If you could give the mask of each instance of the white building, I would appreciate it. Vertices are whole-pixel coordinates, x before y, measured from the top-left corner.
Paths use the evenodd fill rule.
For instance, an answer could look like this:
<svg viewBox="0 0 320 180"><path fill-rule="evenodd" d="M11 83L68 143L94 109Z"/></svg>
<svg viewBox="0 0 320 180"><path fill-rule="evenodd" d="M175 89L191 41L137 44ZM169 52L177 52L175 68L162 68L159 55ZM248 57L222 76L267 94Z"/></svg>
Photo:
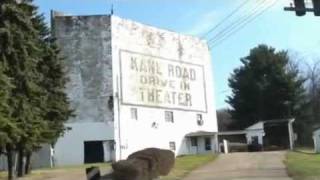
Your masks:
<svg viewBox="0 0 320 180"><path fill-rule="evenodd" d="M58 141L55 146L54 165L68 165L124 159L133 152L148 147L156 147L174 150L176 155L211 152L216 150L215 138L198 137L197 142L197 151L192 150L195 142L185 137L188 133L200 131L217 132L217 125L214 101L214 96L211 60L209 50L206 42L195 37L184 35L113 16L104 15L86 16L65 16L60 14L52 17L52 26L65 61L66 70L70 79L67 87L67 91L76 115L65 124L70 129Z"/></svg>
<svg viewBox="0 0 320 180"><path fill-rule="evenodd" d="M252 125L245 129L246 131L245 136L246 134L247 144L252 144L257 143L263 145L263 138L265 135L264 126L264 122L259 122Z"/></svg>
<svg viewBox="0 0 320 180"><path fill-rule="evenodd" d="M320 153L320 128L318 129L316 129L313 133L314 146L315 148L315 153Z"/></svg>
<svg viewBox="0 0 320 180"><path fill-rule="evenodd" d="M40 149L34 152L33 153L31 159L31 167L32 169L43 168L52 167L54 163L53 160L53 150L49 144L42 144ZM6 171L8 167L7 160L7 156L3 155L0 155L0 171Z"/></svg>
<svg viewBox="0 0 320 180"><path fill-rule="evenodd" d="M293 124L295 120L293 117L288 119L276 119L272 120L260 121L248 127L243 130L227 131L221 131L217 133L213 132L204 132L191 133L187 136L192 137L210 136L218 139L215 141L219 142L219 149L221 152L223 144L223 140L227 140L230 145L235 145L237 146L246 144L250 145L251 144L256 145L254 144L259 144L263 147L278 146L278 148L287 148L293 150L294 146L297 136L293 130ZM281 129L284 133L284 135L280 137L274 135L274 129ZM273 140L276 136L277 141ZM214 136L217 135L217 137Z"/></svg>

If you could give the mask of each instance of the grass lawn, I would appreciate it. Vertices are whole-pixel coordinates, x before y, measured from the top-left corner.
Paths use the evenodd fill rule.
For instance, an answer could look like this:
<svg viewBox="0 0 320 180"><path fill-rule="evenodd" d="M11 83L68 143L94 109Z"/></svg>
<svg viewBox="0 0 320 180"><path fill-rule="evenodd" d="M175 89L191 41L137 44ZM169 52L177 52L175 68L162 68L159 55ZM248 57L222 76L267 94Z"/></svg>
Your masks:
<svg viewBox="0 0 320 180"><path fill-rule="evenodd" d="M54 177L65 176L65 174L68 174L76 176L74 177L81 176L85 173L85 169L88 167L94 166L98 166L102 171L102 172L110 168L110 163L98 163L96 164L90 164L71 166L64 166L52 168L46 168L34 170L33 169L31 174L24 177L23 180L42 180L49 179ZM0 180L4 180L7 179L7 172L0 172Z"/></svg>
<svg viewBox="0 0 320 180"><path fill-rule="evenodd" d="M320 154L316 154L310 153L303 151L305 152L288 152L286 162L288 170L288 174L293 177L294 180L320 180Z"/></svg>
<svg viewBox="0 0 320 180"><path fill-rule="evenodd" d="M179 157L176 159L175 166L168 176L162 177L159 179L164 180L178 180L184 177L191 171L205 164L214 160L217 156L210 154L206 154L208 155L199 155L185 156Z"/></svg>
<svg viewBox="0 0 320 180"><path fill-rule="evenodd" d="M43 180L55 178L54 180L58 179L61 180L80 179L84 179L85 168L91 166L99 166L103 173L110 168L110 164L90 164L88 165L59 167L50 169L41 169L32 171L32 174L25 177L21 180ZM179 157L176 159L175 166L169 175L165 177L161 177L161 180L179 180L185 176L191 171L205 164L214 160L217 156L210 154L205 155L191 155ZM6 179L6 172L0 172L0 180Z"/></svg>

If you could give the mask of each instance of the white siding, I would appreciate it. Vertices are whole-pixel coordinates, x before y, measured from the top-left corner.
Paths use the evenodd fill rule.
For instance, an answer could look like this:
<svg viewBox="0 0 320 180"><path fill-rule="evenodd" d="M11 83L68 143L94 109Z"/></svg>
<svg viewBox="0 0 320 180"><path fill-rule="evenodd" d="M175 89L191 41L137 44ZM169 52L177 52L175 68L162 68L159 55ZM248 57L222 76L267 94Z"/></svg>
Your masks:
<svg viewBox="0 0 320 180"><path fill-rule="evenodd" d="M73 129L67 131L63 137L59 139L55 146L55 165L59 166L62 165L75 165L84 163L84 141L106 141L114 139L113 133L113 129L112 124L102 123L70 123L65 126ZM105 160L108 161L108 157L111 155L105 153Z"/></svg>

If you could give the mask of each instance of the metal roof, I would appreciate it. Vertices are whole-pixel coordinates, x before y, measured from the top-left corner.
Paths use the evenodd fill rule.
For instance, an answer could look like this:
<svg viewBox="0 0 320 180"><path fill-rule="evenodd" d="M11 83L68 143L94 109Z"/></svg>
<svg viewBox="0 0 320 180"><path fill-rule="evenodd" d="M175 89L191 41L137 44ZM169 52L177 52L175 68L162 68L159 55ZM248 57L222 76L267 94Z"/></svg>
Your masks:
<svg viewBox="0 0 320 180"><path fill-rule="evenodd" d="M231 131L218 132L218 135L238 135L247 134L248 132L257 131L263 131L263 129L247 129L245 130Z"/></svg>
<svg viewBox="0 0 320 180"><path fill-rule="evenodd" d="M216 132L200 131L192 132L185 135L185 137L193 137L206 136L223 135L243 135L249 133L247 132L258 131L264 131L264 129L246 129L244 130L228 131L220 132ZM277 119L262 121L255 123L257 124L263 122L261 123L266 124L271 123L269 124L286 123L293 122L296 120L293 118L289 118L291 119ZM252 126L256 124L251 125Z"/></svg>
<svg viewBox="0 0 320 180"><path fill-rule="evenodd" d="M186 135L184 136L187 137L193 137L206 136L223 135L243 135L249 133L247 132L258 131L263 131L263 129L249 129L247 130L242 130L232 131L216 132L200 131L193 132L189 133Z"/></svg>
<svg viewBox="0 0 320 180"><path fill-rule="evenodd" d="M191 137L206 136L212 136L216 134L217 134L217 132L213 132L203 131L195 131L197 132L193 132L186 134L188 135L184 135L187 137Z"/></svg>

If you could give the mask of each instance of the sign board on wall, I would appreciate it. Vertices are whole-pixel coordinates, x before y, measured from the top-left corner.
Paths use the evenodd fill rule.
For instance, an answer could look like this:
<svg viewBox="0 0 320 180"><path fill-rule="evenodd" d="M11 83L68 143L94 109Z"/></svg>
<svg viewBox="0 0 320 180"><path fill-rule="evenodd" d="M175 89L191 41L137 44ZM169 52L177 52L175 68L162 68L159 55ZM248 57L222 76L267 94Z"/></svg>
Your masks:
<svg viewBox="0 0 320 180"><path fill-rule="evenodd" d="M122 104L134 105L182 110L203 112L207 112L206 93L205 87L204 68L202 65L195 64L158 57L132 52L125 50L120 50L120 56L121 86Z"/></svg>

